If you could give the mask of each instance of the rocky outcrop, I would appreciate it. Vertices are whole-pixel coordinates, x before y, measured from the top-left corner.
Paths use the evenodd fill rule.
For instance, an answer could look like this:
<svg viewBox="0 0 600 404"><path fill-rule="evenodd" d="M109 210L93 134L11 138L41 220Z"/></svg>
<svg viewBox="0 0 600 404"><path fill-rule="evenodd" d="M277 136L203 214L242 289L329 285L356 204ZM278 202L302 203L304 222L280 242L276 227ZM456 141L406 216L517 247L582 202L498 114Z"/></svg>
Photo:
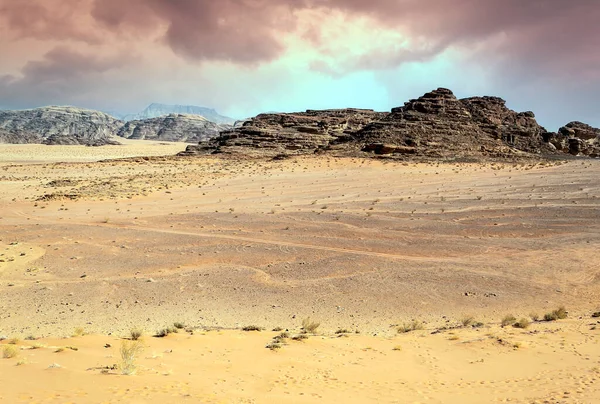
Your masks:
<svg viewBox="0 0 600 404"><path fill-rule="evenodd" d="M408 102L402 107L395 108L383 119L369 124L360 132L357 140L364 145L362 150L369 151L373 150L372 144L387 144L387 149L378 153L406 153L408 149L411 154L427 157L459 158L485 156L492 157L508 157L524 153L553 152L543 140L544 128L537 124L534 114L530 112L518 113L507 108L503 99L495 97L475 97L458 100L450 90L440 88Z"/></svg>
<svg viewBox="0 0 600 404"><path fill-rule="evenodd" d="M214 123L201 116L196 115L171 114L163 117L141 120L127 122L118 132L118 136L130 139L139 139L198 143L216 137L222 131L232 128L232 125Z"/></svg>
<svg viewBox="0 0 600 404"><path fill-rule="evenodd" d="M575 121L567 124L559 129L558 133L551 137L551 141L558 149L576 156L581 156L600 157L600 129L591 126L581 122Z"/></svg>
<svg viewBox="0 0 600 404"><path fill-rule="evenodd" d="M30 110L10 111L0 111L0 143L34 143L87 145L94 146L117 143L110 138L115 135L122 124L122 122L102 112L87 110L71 107L45 107Z"/></svg>
<svg viewBox="0 0 600 404"><path fill-rule="evenodd" d="M199 115L212 122L219 124L225 124L232 125L235 123L235 119L221 115L213 109L209 108L186 105L170 105L153 103L140 113L136 114L123 116L123 119L127 121L151 119L173 114L192 115Z"/></svg>
<svg viewBox="0 0 600 404"><path fill-rule="evenodd" d="M210 153L238 153L269 156L284 154L303 154L328 151L346 155L364 153L398 156L416 156L426 158L506 157L557 152L543 137L548 132L537 123L532 112L518 113L507 108L504 100L496 97L476 97L458 100L450 90L440 88L387 113L355 109L313 111L289 114L263 114L246 122L243 126L223 133L212 141L189 147L183 155Z"/></svg>
<svg viewBox="0 0 600 404"><path fill-rule="evenodd" d="M273 156L281 154L301 154L312 153L348 143L353 140L359 130L372 121L383 117L386 113L379 113L372 110L352 109L343 109L339 110L323 110L319 111L311 110L301 113L276 113L262 114L245 122L240 126L228 131L223 132L216 138L211 141L188 147L184 155L214 153L240 153L248 155L267 156Z"/></svg>

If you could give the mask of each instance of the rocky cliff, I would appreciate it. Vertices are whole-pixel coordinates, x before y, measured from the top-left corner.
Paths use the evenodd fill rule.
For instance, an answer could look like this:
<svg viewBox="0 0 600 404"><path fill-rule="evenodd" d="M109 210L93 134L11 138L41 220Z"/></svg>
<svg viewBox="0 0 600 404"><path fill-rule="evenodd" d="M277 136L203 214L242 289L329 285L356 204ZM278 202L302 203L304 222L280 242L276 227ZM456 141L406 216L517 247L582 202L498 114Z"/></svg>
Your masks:
<svg viewBox="0 0 600 404"><path fill-rule="evenodd" d="M30 110L10 111L0 111L0 143L42 143L47 144L102 145L116 143L110 138L116 134L122 123L110 116L101 112L81 109L72 107L45 107Z"/></svg>
<svg viewBox="0 0 600 404"><path fill-rule="evenodd" d="M549 141L559 150L577 156L587 156L596 158L600 156L600 129L592 127L582 122L574 121L560 128L557 134L552 134Z"/></svg>
<svg viewBox="0 0 600 404"><path fill-rule="evenodd" d="M218 136L220 132L232 128L232 125L214 123L201 116L197 115L172 114L161 117L127 122L118 132L118 136L130 139L139 139L169 141L188 142L198 143Z"/></svg>
<svg viewBox="0 0 600 404"><path fill-rule="evenodd" d="M371 110L351 109L310 111L302 113L276 113L262 114L245 122L240 126L228 131L222 132L220 136L208 142L204 142L197 146L190 146L184 154L211 153L227 152L261 156L265 155L313 153L318 150L323 150L335 144L342 144L352 140L358 131L375 119L382 118L385 114L375 112Z"/></svg>
<svg viewBox="0 0 600 404"><path fill-rule="evenodd" d="M235 121L234 119L221 115L213 109L209 108L185 105L170 105L153 103L140 113L131 115L126 115L122 118L127 121L152 119L172 114L199 115L212 122L220 124L226 124L233 125Z"/></svg>
<svg viewBox="0 0 600 404"><path fill-rule="evenodd" d="M518 113L507 108L504 101L496 97L476 97L460 100L448 89L437 89L386 113L353 109L317 111L289 114L264 114L245 122L243 126L223 133L211 141L188 147L184 155L208 153L238 153L271 156L281 154L306 154L324 151L330 151L340 154L352 154L369 153L401 156L411 155L429 158L508 157L518 155L552 153L557 151L543 138L547 131L537 123L532 112Z"/></svg>

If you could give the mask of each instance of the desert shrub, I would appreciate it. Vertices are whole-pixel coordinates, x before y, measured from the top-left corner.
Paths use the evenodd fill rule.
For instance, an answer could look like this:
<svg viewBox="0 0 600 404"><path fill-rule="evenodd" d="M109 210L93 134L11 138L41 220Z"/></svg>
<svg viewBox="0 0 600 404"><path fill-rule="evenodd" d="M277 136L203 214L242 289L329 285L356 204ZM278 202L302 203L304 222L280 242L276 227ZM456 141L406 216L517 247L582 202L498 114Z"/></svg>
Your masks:
<svg viewBox="0 0 600 404"><path fill-rule="evenodd" d="M242 328L242 330L247 332L254 331L262 331L263 329L262 327L255 325L250 325Z"/></svg>
<svg viewBox="0 0 600 404"><path fill-rule="evenodd" d="M307 333L314 334L320 325L320 323L312 321L312 320L309 316L302 321L302 329Z"/></svg>
<svg viewBox="0 0 600 404"><path fill-rule="evenodd" d="M123 341L121 345L120 350L121 361L119 367L121 374L126 375L132 375L136 373L137 367L136 361L138 356L141 352L143 348L142 344L138 341Z"/></svg>
<svg viewBox="0 0 600 404"><path fill-rule="evenodd" d="M529 319L525 318L522 318L518 321L513 323L513 327L517 328L524 329L528 328L530 326L531 322Z"/></svg>
<svg viewBox="0 0 600 404"><path fill-rule="evenodd" d="M308 339L308 336L305 334L298 334L291 336L291 339L295 341L300 341Z"/></svg>
<svg viewBox="0 0 600 404"><path fill-rule="evenodd" d="M351 332L350 330L341 328L342 329L338 329L335 333L336 334L350 334Z"/></svg>
<svg viewBox="0 0 600 404"><path fill-rule="evenodd" d="M460 320L461 323L463 327L466 327L471 326L475 323L475 319L473 316L469 315L464 315Z"/></svg>
<svg viewBox="0 0 600 404"><path fill-rule="evenodd" d="M535 321L539 321L539 315L537 313L533 313L533 312L529 314L530 319L535 322Z"/></svg>
<svg viewBox="0 0 600 404"><path fill-rule="evenodd" d="M8 340L7 339L7 343L11 345L16 345L21 341L17 338L12 338Z"/></svg>
<svg viewBox="0 0 600 404"><path fill-rule="evenodd" d="M512 325L517 321L515 317L512 315L507 315L502 319L501 324L501 326L504 327L511 325Z"/></svg>
<svg viewBox="0 0 600 404"><path fill-rule="evenodd" d="M76 337L80 337L84 335L85 335L85 331L83 327L76 327L74 330L73 335L71 336Z"/></svg>
<svg viewBox="0 0 600 404"><path fill-rule="evenodd" d="M138 340L142 337L143 333L143 330L139 328L134 328L130 330L130 336L131 340L137 341Z"/></svg>
<svg viewBox="0 0 600 404"><path fill-rule="evenodd" d="M19 352L17 347L13 345L5 345L2 350L2 357L6 359L10 359L15 357L17 356Z"/></svg>
<svg viewBox="0 0 600 404"><path fill-rule="evenodd" d="M185 327L185 325L183 323L179 322L175 322L173 326L176 328L174 329L178 329L178 330L186 328Z"/></svg>
<svg viewBox="0 0 600 404"><path fill-rule="evenodd" d="M423 323L417 320L412 320L411 322L407 323L405 323L397 328L398 333L406 333L418 330L422 330L425 328L424 327Z"/></svg>
<svg viewBox="0 0 600 404"><path fill-rule="evenodd" d="M158 338L163 338L173 333L177 333L177 329L175 328L168 327L166 328L160 329L154 336Z"/></svg>
<svg viewBox="0 0 600 404"><path fill-rule="evenodd" d="M595 311L592 315L592 318L600 318L600 311L596 312Z"/></svg>
<svg viewBox="0 0 600 404"><path fill-rule="evenodd" d="M282 348L282 346L279 342L275 341L272 341L266 345L266 348L271 349L269 350L275 351Z"/></svg>
<svg viewBox="0 0 600 404"><path fill-rule="evenodd" d="M557 309L545 314L544 317L544 321L554 321L567 318L567 312L564 306L562 306Z"/></svg>
<svg viewBox="0 0 600 404"><path fill-rule="evenodd" d="M274 332L278 332L283 331L283 328L281 327L276 327L271 330Z"/></svg>

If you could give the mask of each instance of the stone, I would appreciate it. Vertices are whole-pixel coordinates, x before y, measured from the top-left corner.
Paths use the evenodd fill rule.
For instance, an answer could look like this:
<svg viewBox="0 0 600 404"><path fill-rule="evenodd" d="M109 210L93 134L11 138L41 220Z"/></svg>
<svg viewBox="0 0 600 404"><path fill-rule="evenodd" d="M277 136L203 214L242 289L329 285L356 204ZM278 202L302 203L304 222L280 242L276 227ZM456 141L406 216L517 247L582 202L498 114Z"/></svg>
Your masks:
<svg viewBox="0 0 600 404"><path fill-rule="evenodd" d="M93 146L109 144L116 144L115 140L111 138L118 130L122 122L102 112L94 111L71 107L45 107L30 110L10 111L0 111L0 143L34 143L70 145L86 145Z"/></svg>
<svg viewBox="0 0 600 404"><path fill-rule="evenodd" d="M118 136L129 139L139 139L154 140L176 142L185 142L196 143L208 140L218 136L220 132L231 129L233 125L214 123L199 115L176 114L170 114L166 116L141 120L136 120L125 123L118 132Z"/></svg>

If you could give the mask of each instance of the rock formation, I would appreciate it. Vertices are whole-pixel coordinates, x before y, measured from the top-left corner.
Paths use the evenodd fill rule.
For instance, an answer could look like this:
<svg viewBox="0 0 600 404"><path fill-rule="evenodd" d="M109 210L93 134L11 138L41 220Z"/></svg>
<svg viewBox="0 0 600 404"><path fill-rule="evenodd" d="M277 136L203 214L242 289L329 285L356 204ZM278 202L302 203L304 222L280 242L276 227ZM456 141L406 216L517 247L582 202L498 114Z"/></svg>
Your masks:
<svg viewBox="0 0 600 404"><path fill-rule="evenodd" d="M311 153L328 148L336 144L342 144L352 140L358 131L368 123L383 117L385 113L378 113L371 110L351 109L327 110L317 111L309 110L303 113L276 113L262 114L245 122L240 126L228 131L222 132L220 136L208 142L204 142L197 146L190 146L183 154L213 153L226 152L262 156L274 156L280 154L296 154Z"/></svg>
<svg viewBox="0 0 600 404"><path fill-rule="evenodd" d="M88 145L92 146L116 143L110 138L116 134L122 122L104 113L71 107L45 107L30 110L10 111L0 111L0 143L31 143Z"/></svg>
<svg viewBox="0 0 600 404"><path fill-rule="evenodd" d="M172 114L199 115L212 122L223 124L233 125L235 121L234 119L221 115L213 109L209 108L185 105L170 105L154 103L145 108L145 110L138 114L128 115L122 116L125 121L152 119Z"/></svg>
<svg viewBox="0 0 600 404"><path fill-rule="evenodd" d="M547 131L537 123L532 112L517 113L507 108L504 100L496 97L476 97L460 100L448 89L437 89L386 113L354 109L316 111L288 114L262 114L248 121L242 126L223 133L211 141L188 147L184 155L208 153L238 153L271 156L279 154L306 154L329 150L339 154L371 153L401 156L412 155L429 158L511 157L517 155L552 153L557 151L543 138Z"/></svg>
<svg viewBox="0 0 600 404"><path fill-rule="evenodd" d="M130 139L142 139L167 141L190 142L198 143L218 136L220 132L231 128L231 125L214 123L201 116L197 115L172 114L161 117L127 122L118 132L118 136Z"/></svg>
<svg viewBox="0 0 600 404"><path fill-rule="evenodd" d="M583 155L593 157L600 157L600 129L592 127L582 122L575 121L567 124L559 129L558 134L554 134L550 140L558 149L576 156Z"/></svg>

